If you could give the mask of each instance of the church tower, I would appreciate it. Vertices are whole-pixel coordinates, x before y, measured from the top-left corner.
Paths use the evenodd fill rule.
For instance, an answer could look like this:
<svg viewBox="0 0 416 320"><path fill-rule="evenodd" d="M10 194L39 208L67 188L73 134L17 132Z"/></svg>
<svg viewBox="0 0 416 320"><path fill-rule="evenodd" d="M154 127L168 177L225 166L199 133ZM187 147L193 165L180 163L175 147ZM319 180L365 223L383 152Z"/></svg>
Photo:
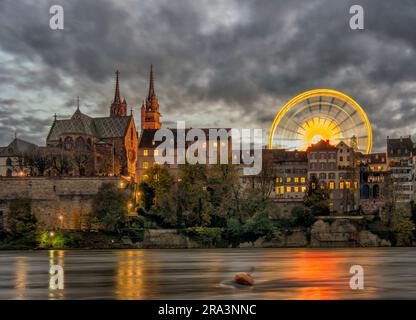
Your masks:
<svg viewBox="0 0 416 320"><path fill-rule="evenodd" d="M151 64L150 70L149 89L147 98L145 104L143 102L141 109L141 126L142 130L151 129L160 129L161 127L159 108L158 99L155 93L154 80L153 70L153 66Z"/></svg>
<svg viewBox="0 0 416 320"><path fill-rule="evenodd" d="M119 85L119 72L117 69L116 74L116 83L114 100L110 108L110 117L125 116L127 116L127 104L125 99L121 101Z"/></svg>

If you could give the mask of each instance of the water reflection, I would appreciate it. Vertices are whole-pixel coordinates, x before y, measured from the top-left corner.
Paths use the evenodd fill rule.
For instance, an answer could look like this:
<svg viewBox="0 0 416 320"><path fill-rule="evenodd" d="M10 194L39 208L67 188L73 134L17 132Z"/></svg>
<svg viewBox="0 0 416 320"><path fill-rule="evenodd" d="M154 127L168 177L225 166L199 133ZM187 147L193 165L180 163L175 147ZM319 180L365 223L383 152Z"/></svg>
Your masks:
<svg viewBox="0 0 416 320"><path fill-rule="evenodd" d="M144 276L143 272L144 258L144 254L143 250L130 250L126 251L121 251L117 253L117 260L118 262L116 274L116 299L144 299L143 290L143 280Z"/></svg>
<svg viewBox="0 0 416 320"><path fill-rule="evenodd" d="M15 283L14 287L16 292L16 298L17 300L21 300L25 299L25 295L27 286L27 258L25 257L20 256L16 258L15 265Z"/></svg>
<svg viewBox="0 0 416 320"><path fill-rule="evenodd" d="M392 248L352 249L241 249L195 250L120 250L84 251L58 250L31 252L0 252L0 299L345 299L416 298L416 248ZM363 266L365 271L365 290L353 290L349 289L350 267L356 264ZM49 290L49 268L53 265L64 267L64 290ZM232 279L236 272L248 271L253 268L255 286L251 287L243 287L233 284Z"/></svg>

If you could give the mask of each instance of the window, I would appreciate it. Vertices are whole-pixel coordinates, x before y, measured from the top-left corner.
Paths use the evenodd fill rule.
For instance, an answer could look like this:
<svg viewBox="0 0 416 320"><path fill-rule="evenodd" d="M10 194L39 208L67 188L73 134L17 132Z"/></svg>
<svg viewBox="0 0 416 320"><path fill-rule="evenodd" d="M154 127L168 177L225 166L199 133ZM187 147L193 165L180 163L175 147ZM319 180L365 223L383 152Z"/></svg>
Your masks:
<svg viewBox="0 0 416 320"><path fill-rule="evenodd" d="M343 161L343 157L341 155L339 160L342 161Z"/></svg>
<svg viewBox="0 0 416 320"><path fill-rule="evenodd" d="M291 192L291 187L287 187L286 190L286 192Z"/></svg>
<svg viewBox="0 0 416 320"><path fill-rule="evenodd" d="M329 173L328 176L328 178L332 180L333 179L335 179L335 173Z"/></svg>
<svg viewBox="0 0 416 320"><path fill-rule="evenodd" d="M287 183L290 183L291 181L291 177L287 177L286 180ZM288 192L289 192L289 191L288 190Z"/></svg>
<svg viewBox="0 0 416 320"><path fill-rule="evenodd" d="M320 173L319 175L319 179L326 179L326 174L324 173Z"/></svg>
<svg viewBox="0 0 416 320"><path fill-rule="evenodd" d="M12 162L11 158L7 158L6 162L6 166L12 166Z"/></svg>
<svg viewBox="0 0 416 320"><path fill-rule="evenodd" d="M301 187L302 192L306 192L306 187L304 186Z"/></svg>
<svg viewBox="0 0 416 320"><path fill-rule="evenodd" d="M332 181L330 181L329 184L329 189L331 190L335 189L335 183Z"/></svg>
<svg viewBox="0 0 416 320"><path fill-rule="evenodd" d="M344 189L344 182L341 181L340 184L340 189Z"/></svg>
<svg viewBox="0 0 416 320"><path fill-rule="evenodd" d="M154 151L154 156L158 156L159 154L158 150L159 151L160 150L156 149Z"/></svg>
<svg viewBox="0 0 416 320"><path fill-rule="evenodd" d="M144 169L147 169L149 165L147 161L143 161L142 166Z"/></svg>
<svg viewBox="0 0 416 320"><path fill-rule="evenodd" d="M350 189L351 185L352 184L348 181L347 180L345 184L347 189Z"/></svg>
<svg viewBox="0 0 416 320"><path fill-rule="evenodd" d="M294 192L299 192L299 187L294 187Z"/></svg>
<svg viewBox="0 0 416 320"><path fill-rule="evenodd" d="M306 178L305 177L301 177L301 180L300 178L301 183L305 183L306 182Z"/></svg>
<svg viewBox="0 0 416 320"><path fill-rule="evenodd" d="M299 183L299 178L297 177L294 178L294 183Z"/></svg>
<svg viewBox="0 0 416 320"><path fill-rule="evenodd" d="M143 155L146 156L148 156L148 150L146 149L143 150Z"/></svg>

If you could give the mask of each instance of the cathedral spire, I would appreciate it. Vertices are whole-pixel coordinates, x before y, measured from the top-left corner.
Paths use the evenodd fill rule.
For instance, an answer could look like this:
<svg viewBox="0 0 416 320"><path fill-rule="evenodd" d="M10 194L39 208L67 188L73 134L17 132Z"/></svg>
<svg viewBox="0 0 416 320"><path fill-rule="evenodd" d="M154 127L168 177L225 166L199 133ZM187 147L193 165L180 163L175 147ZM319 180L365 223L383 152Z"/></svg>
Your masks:
<svg viewBox="0 0 416 320"><path fill-rule="evenodd" d="M77 96L77 111L80 111L80 105L79 96Z"/></svg>
<svg viewBox="0 0 416 320"><path fill-rule="evenodd" d="M160 118L158 99L155 91L154 76L153 69L153 65L151 65L150 68L149 84L149 88L148 95L146 101L142 105L141 110L142 130L151 129L158 129L161 127Z"/></svg>
<svg viewBox="0 0 416 320"><path fill-rule="evenodd" d="M153 66L151 63L150 69L149 86L148 99L151 99L151 97L155 96L154 81Z"/></svg>
<svg viewBox="0 0 416 320"><path fill-rule="evenodd" d="M116 79L115 94L113 103L120 103L121 101L120 95L119 82L119 70L116 70Z"/></svg>
<svg viewBox="0 0 416 320"><path fill-rule="evenodd" d="M126 116L127 114L127 104L125 100L125 98L122 102L120 95L120 84L119 77L120 73L119 70L116 70L116 82L115 89L114 100L111 105L110 112L110 116L114 117L117 116Z"/></svg>

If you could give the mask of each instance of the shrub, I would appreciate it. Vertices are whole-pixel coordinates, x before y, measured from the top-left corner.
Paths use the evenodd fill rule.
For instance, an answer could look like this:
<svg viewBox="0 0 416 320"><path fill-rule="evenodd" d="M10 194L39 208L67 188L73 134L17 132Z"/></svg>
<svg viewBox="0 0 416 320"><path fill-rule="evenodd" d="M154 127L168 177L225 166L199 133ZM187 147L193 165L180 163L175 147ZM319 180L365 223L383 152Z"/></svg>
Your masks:
<svg viewBox="0 0 416 320"><path fill-rule="evenodd" d="M252 218L248 219L247 223L244 226L244 236L245 240L250 241L254 241L261 237L264 237L269 240L273 238L275 230L274 226L268 218L266 214L262 213L257 213Z"/></svg>
<svg viewBox="0 0 416 320"><path fill-rule="evenodd" d="M182 230L183 234L187 236L201 244L205 246L216 246L216 245L221 243L221 235L224 229L220 228L200 227L190 227Z"/></svg>
<svg viewBox="0 0 416 320"><path fill-rule="evenodd" d="M313 215L309 209L302 207L294 207L291 212L294 220L293 221L294 226L303 227L303 228L307 228L311 227L316 220L315 216Z"/></svg>

